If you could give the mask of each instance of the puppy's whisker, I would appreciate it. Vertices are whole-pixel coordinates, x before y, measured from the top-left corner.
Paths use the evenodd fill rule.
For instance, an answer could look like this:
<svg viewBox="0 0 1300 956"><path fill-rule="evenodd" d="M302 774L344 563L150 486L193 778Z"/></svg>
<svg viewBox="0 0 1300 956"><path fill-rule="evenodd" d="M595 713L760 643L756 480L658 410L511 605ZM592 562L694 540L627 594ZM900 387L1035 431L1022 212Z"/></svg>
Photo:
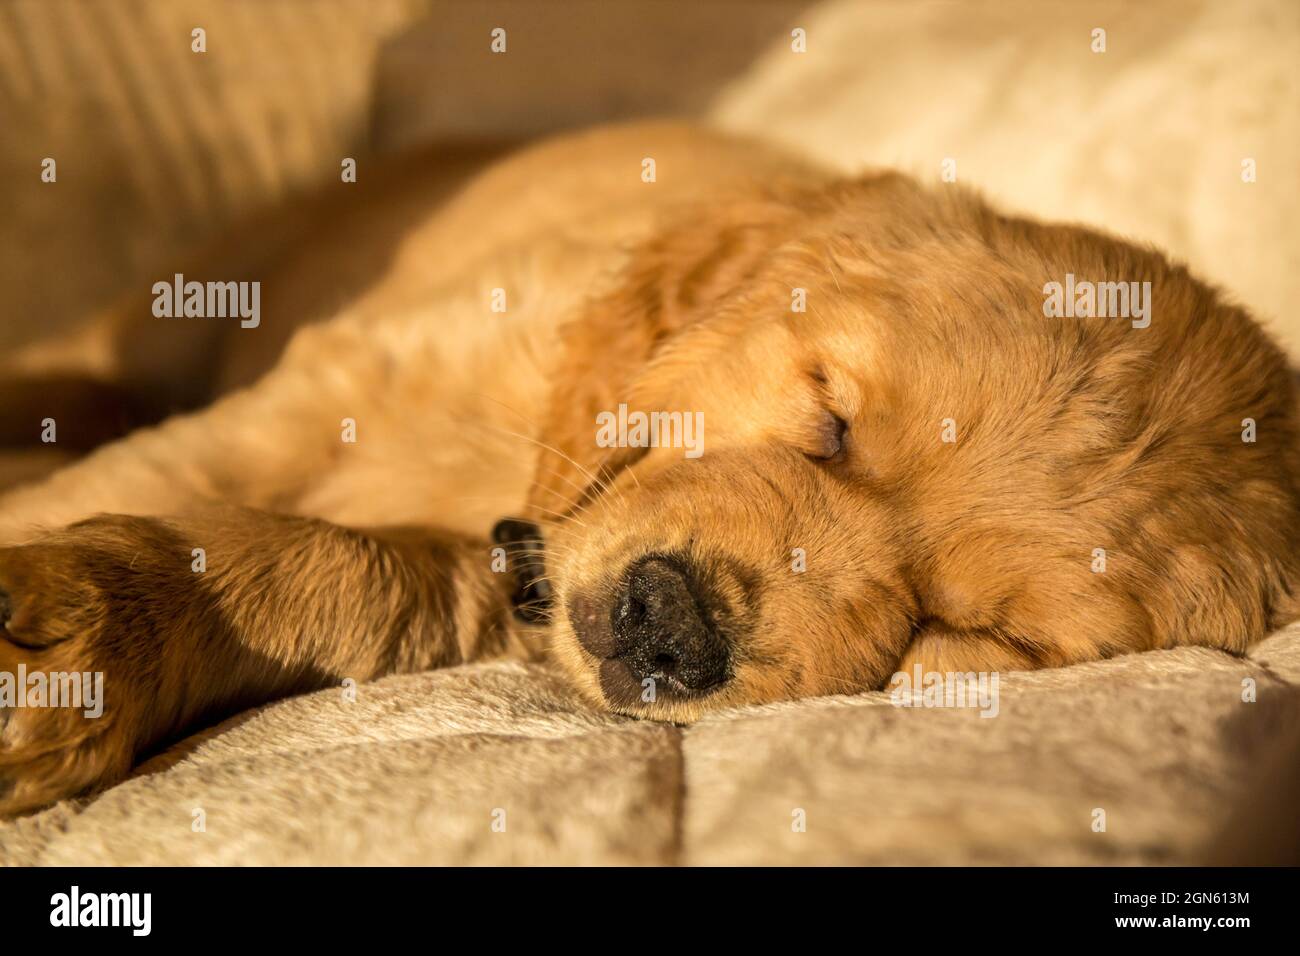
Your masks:
<svg viewBox="0 0 1300 956"><path fill-rule="evenodd" d="M533 444L558 456L570 463L598 489L598 493L603 494L612 489L620 497L622 492L615 483L617 476L612 474L606 478L597 474L593 474L591 470L557 448L532 437L484 423L480 423L480 427ZM558 473L551 472L585 495L588 489L582 488ZM596 466L599 471L604 469L609 455ZM633 472L631 476L635 484L640 487L639 480ZM577 501L565 500L572 507L576 507Z"/></svg>
<svg viewBox="0 0 1300 956"><path fill-rule="evenodd" d="M536 555L542 558L546 562L562 560L565 556L553 551L523 548L513 550L508 546L502 546L508 556L532 555Z"/></svg>
<svg viewBox="0 0 1300 956"><path fill-rule="evenodd" d="M446 420L461 428L468 427L489 431L529 443L553 452L568 461L603 491L606 485L588 469L559 450L536 439L477 419L447 416ZM545 469L552 475L562 480L580 494L585 494L589 489L574 482L566 476L551 469ZM479 393L484 398L497 404L535 426L533 422L511 407L486 395ZM571 507L578 507L577 499L565 499L565 503ZM406 466L413 471L417 466L412 463Z"/></svg>
<svg viewBox="0 0 1300 956"><path fill-rule="evenodd" d="M534 444L557 455L570 463L596 487L598 494L604 494L612 490L618 496L622 496L622 489L616 485L617 475L613 473L601 474L613 453L613 449L596 465L597 473L593 474L591 470L560 450L533 437L483 422L472 422L478 427ZM562 480L581 495L585 496L589 490L577 484L567 477L548 468L548 473ZM636 486L640 488L639 477L630 469L623 469L628 473ZM578 508L580 499L566 499L566 503L572 508ZM502 403L498 403L508 410L526 419L526 417Z"/></svg>
<svg viewBox="0 0 1300 956"><path fill-rule="evenodd" d="M439 501L497 501L506 500L506 496L444 496L432 500ZM570 521L586 528L584 523L570 515L535 506L538 510L556 517L564 521Z"/></svg>
<svg viewBox="0 0 1300 956"><path fill-rule="evenodd" d="M500 547L509 555L535 554L546 559L564 559L573 554L575 549L571 547L562 545L556 546L546 544L539 546L521 542L508 542L495 547Z"/></svg>
<svg viewBox="0 0 1300 956"><path fill-rule="evenodd" d="M860 683L851 681L847 679L833 675L822 673L811 669L805 668L806 673L830 681L839 683L852 688L853 693L862 693L870 688Z"/></svg>
<svg viewBox="0 0 1300 956"><path fill-rule="evenodd" d="M639 489L640 487L639 480L630 466L623 468L623 473L627 474L631 477ZM604 469L609 459L613 455L614 451L612 448L605 456L598 465L598 469ZM609 480L612 488L612 482L616 481L617 476L614 472L609 472Z"/></svg>
<svg viewBox="0 0 1300 956"><path fill-rule="evenodd" d="M540 426L534 421L512 406L484 392L469 392L469 394L482 398L495 404L521 419L525 423L532 426L540 431Z"/></svg>
<svg viewBox="0 0 1300 956"><path fill-rule="evenodd" d="M827 270L835 283L838 291L842 295L845 293L841 285L838 277L833 267L833 256L826 261Z"/></svg>
<svg viewBox="0 0 1300 956"><path fill-rule="evenodd" d="M517 438L535 445L562 458L570 463L592 481L597 483L598 479L590 471L578 462L557 448L532 437L495 426L486 424L482 427L489 428L502 434Z"/></svg>
<svg viewBox="0 0 1300 956"><path fill-rule="evenodd" d="M579 485L561 473L549 468L543 470L554 477L558 478L576 490L580 496L585 496L589 488ZM588 505L582 503L580 498L565 499L565 504L572 510L583 511L587 509Z"/></svg>
<svg viewBox="0 0 1300 956"><path fill-rule="evenodd" d="M541 575L523 582L525 587L530 587L543 582L553 585L555 584L554 580L548 575Z"/></svg>

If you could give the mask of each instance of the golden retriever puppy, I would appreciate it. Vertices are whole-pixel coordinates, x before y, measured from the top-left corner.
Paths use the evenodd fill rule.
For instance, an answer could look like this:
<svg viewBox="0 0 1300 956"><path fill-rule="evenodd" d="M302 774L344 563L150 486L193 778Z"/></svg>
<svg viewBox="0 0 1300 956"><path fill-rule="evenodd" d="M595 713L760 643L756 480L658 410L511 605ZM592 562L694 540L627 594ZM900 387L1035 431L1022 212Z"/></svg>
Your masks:
<svg viewBox="0 0 1300 956"><path fill-rule="evenodd" d="M1297 613L1298 428L1288 364L1250 316L1158 253L1090 230L1004 216L957 186L926 187L895 173L842 179L764 146L682 126L655 123L600 130L536 146L495 166L404 233L382 276L325 322L301 328L272 372L201 410L137 432L0 500L1 674L103 674L103 716L70 707L7 706L0 715L0 809L12 813L121 779L141 753L241 708L312 688L506 655L553 658L594 705L629 715L686 722L719 707L881 688L897 670L981 671L1059 665L1187 643L1239 652ZM230 319L146 317L145 328L226 326L237 344L260 334Z"/></svg>

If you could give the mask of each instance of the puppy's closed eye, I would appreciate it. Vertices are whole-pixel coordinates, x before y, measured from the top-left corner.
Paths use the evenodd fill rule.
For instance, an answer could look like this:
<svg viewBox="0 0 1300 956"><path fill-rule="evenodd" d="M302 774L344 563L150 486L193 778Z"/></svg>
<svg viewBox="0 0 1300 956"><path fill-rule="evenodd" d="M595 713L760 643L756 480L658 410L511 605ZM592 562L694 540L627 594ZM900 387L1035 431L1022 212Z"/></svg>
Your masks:
<svg viewBox="0 0 1300 956"><path fill-rule="evenodd" d="M847 420L830 409L836 402L835 395L824 367L819 363L808 368L805 373L812 386L812 399L815 404L815 418L810 438L803 448L804 454L810 459L831 462L840 460L844 457L848 430Z"/></svg>
<svg viewBox="0 0 1300 956"><path fill-rule="evenodd" d="M838 460L844 454L848 430L848 424L843 418L828 409L820 409L820 417L816 427L815 438L812 449L806 452L808 457L818 460L831 461Z"/></svg>

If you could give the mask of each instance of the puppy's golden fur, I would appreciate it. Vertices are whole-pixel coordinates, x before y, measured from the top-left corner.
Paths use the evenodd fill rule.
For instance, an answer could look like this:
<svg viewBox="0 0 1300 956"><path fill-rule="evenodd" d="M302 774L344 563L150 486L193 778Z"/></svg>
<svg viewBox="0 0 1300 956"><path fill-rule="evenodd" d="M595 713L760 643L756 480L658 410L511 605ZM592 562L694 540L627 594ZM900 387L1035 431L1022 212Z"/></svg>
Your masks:
<svg viewBox="0 0 1300 956"><path fill-rule="evenodd" d="M237 709L297 691L499 655L552 656L594 704L641 716L688 721L715 707L880 687L898 669L970 671L1049 666L1186 643L1239 651L1297 613L1294 541L1300 518L1295 400L1285 359L1248 315L1157 253L1088 230L1003 216L956 187L927 188L894 173L845 180L757 144L666 123L599 130L534 147L495 166L405 234L382 276L328 321L300 329L277 366L254 385L119 441L0 500L0 581L8 606L0 669L105 671L106 715L96 722L69 710L9 710L0 739L0 808L12 813L121 778L143 750ZM625 569L646 554L673 554L710 593L730 658L726 681L706 694L667 692L650 702L604 647ZM548 627L517 623L506 600L518 582L494 572L489 528L508 513L541 523L554 610ZM599 448L595 416L618 408L704 412L706 453L691 461L677 448ZM1092 281L1151 281L1153 321L1046 318L1042 288L1070 273ZM132 363L107 348L95 365L108 378ZM656 159L657 182L641 181L642 158ZM505 289L507 312L491 312L493 289ZM805 290L807 311L791 311L793 289ZM194 548L205 549L206 571L193 571ZM1255 421L1256 441L1243 441L1243 419ZM311 269L310 242L295 267Z"/></svg>

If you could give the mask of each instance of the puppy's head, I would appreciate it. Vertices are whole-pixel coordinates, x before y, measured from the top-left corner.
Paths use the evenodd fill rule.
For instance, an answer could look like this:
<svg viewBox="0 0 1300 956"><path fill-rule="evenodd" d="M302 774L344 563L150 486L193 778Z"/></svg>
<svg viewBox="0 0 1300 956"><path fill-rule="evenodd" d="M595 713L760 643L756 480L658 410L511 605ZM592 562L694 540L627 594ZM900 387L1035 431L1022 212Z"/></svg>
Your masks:
<svg viewBox="0 0 1300 956"><path fill-rule="evenodd" d="M1169 383L1192 363L1166 360L1177 350L1217 354L1225 340L1242 343L1241 383L1269 379L1277 410L1258 401L1249 408L1286 419L1290 392L1276 382L1286 365L1242 312L1213 306L1212 295L1158 255L1085 230L1002 217L959 190L925 190L902 176L885 176L812 188L777 190L695 211L635 253L614 292L594 300L566 329L528 507L544 546L533 543L534 565L545 557L553 654L589 697L621 713L683 721L725 706L881 688L896 669L921 621L1007 641L1027 660L1077 659L1143 644L1157 598L1166 621L1182 622L1200 599L1200 582L1161 592L1147 578L1091 573L1088 564L1060 556L1088 552L1090 540L1122 538L1139 550L1161 531L1149 522L1134 541L1131 516L1162 514L1165 484L1206 451L1197 443L1243 415L1222 408L1246 387L1224 379L1219 400L1204 395L1141 461L1148 479L1116 482L1106 465L1140 448L1164 393L1204 391L1201 383ZM1043 289L1068 272L1097 277L1148 278L1161 307L1198 321L1167 320L1133 335L1128 321L1045 320ZM1246 449L1241 486L1275 489L1226 508L1221 493L1189 501L1180 524L1238 512L1255 516L1248 535L1282 555L1292 518L1281 456ZM1202 530L1205 541L1236 535L1233 517ZM1081 596L1060 626L1057 595ZM1255 607L1253 591L1215 605ZM1144 564L1156 567L1170 548L1155 547ZM1159 389L1149 380L1157 367L1169 371ZM1145 609L1131 602L1140 586Z"/></svg>
<svg viewBox="0 0 1300 956"><path fill-rule="evenodd" d="M880 462L862 436L874 423L862 389L881 359L866 289L879 276L861 260L858 239L839 233L840 198L819 193L760 196L666 230L635 254L619 285L570 324L542 437L545 445L530 498L534 571L544 551L553 653L588 696L619 713L691 721L704 711L731 705L861 690L884 683L907 644L917 607L902 567L907 533L876 481ZM539 593L520 592L527 606L536 609Z"/></svg>

